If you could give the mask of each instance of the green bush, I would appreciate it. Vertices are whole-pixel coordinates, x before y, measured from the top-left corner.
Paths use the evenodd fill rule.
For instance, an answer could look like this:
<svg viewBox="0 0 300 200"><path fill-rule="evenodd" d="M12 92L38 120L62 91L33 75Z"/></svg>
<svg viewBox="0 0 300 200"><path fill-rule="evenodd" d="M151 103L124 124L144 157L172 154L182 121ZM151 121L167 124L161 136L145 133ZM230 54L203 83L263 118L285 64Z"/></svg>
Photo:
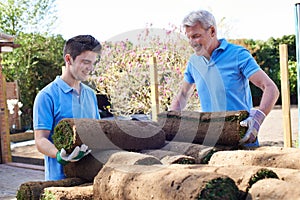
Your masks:
<svg viewBox="0 0 300 200"><path fill-rule="evenodd" d="M289 77L290 93L292 95L297 95L297 62L295 61L289 61L288 63Z"/></svg>
<svg viewBox="0 0 300 200"><path fill-rule="evenodd" d="M34 100L36 95L42 88L55 79L55 77L61 73L61 67L64 63L62 52L64 41L61 35L53 36L46 36L39 34L32 34L20 33L18 37L16 38L15 43L22 45L10 53L3 54L2 67L3 65L3 72L6 77L6 81L13 81L17 80L20 91L20 101L23 105L21 109L22 112L21 117L24 128L28 129L32 128L32 109Z"/></svg>

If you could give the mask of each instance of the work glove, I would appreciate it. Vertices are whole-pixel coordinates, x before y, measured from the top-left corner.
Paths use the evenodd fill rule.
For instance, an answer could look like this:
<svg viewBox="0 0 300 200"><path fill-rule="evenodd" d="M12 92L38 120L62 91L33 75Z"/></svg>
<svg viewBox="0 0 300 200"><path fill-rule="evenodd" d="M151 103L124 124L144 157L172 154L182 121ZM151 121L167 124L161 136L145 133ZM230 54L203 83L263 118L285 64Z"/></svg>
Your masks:
<svg viewBox="0 0 300 200"><path fill-rule="evenodd" d="M78 146L77 145L71 154L67 154L64 148L57 152L56 157L57 160L60 164L65 165L70 162L74 162L78 161L82 158L87 155L92 151L90 150L89 150L87 145L83 144L80 147Z"/></svg>
<svg viewBox="0 0 300 200"><path fill-rule="evenodd" d="M249 117L244 120L240 122L240 125L244 127L248 127L248 129L245 135L239 142L240 145L247 143L252 143L256 141L257 137L260 127L264 120L266 116L261 110L252 108L250 111Z"/></svg>

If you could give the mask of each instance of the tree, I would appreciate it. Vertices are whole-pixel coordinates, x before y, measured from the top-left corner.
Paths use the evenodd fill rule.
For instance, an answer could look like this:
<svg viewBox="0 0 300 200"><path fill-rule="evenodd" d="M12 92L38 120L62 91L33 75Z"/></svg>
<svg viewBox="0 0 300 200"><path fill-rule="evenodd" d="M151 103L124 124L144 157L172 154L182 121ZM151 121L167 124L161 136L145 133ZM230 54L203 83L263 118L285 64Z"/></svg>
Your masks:
<svg viewBox="0 0 300 200"><path fill-rule="evenodd" d="M22 47L15 49L11 54L3 54L3 72L6 77L6 81L13 81L17 80L20 90L20 99L23 104L21 117L23 126L27 126L31 129L32 119L32 108L34 99L38 91L55 78L56 75L60 74L63 63L62 51L64 42L65 42L61 35L52 36L48 33L54 25L57 18L55 14L56 10L54 4L55 0L33 0L29 1L21 0L0 0L0 31L16 36L15 43L20 44Z"/></svg>
<svg viewBox="0 0 300 200"><path fill-rule="evenodd" d="M15 39L16 43L21 44L23 48L18 48L9 54L3 54L3 72L6 76L6 81L12 81L17 80L20 88L20 99L23 104L22 111L22 124L29 126L31 125L32 108L34 99L37 93L45 86L54 79L57 75L61 73L61 69L64 63L62 53L63 46L65 42L61 35L48 37L37 34L26 34L22 33Z"/></svg>
<svg viewBox="0 0 300 200"><path fill-rule="evenodd" d="M57 11L55 7L55 0L29 0L31 1L23 0L0 0L0 31L13 35L17 35L21 32L30 33L48 33L54 26L57 21Z"/></svg>

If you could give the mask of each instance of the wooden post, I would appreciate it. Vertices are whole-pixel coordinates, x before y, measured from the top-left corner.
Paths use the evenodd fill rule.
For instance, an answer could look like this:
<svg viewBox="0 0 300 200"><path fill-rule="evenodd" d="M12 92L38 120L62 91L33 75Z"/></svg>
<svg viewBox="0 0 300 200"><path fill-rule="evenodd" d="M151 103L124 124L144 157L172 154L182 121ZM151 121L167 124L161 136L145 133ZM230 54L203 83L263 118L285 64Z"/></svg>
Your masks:
<svg viewBox="0 0 300 200"><path fill-rule="evenodd" d="M296 33L295 31L296 41L296 49L297 71L297 80L298 104L298 143L297 147L300 148L300 122L299 124L300 116L300 100L299 102L300 96L300 2L295 2L295 27Z"/></svg>
<svg viewBox="0 0 300 200"><path fill-rule="evenodd" d="M157 121L157 117L159 110L159 103L158 86L157 70L157 66L156 57L151 57L150 60L150 72L151 90L151 99L152 117L152 121Z"/></svg>
<svg viewBox="0 0 300 200"><path fill-rule="evenodd" d="M12 160L10 149L10 135L8 121L8 111L6 99L6 84L5 77L2 73L1 56L0 54L0 147L0 151L1 155L0 154L1 160L0 158L1 163L5 163L13 161ZM1 54L1 46L0 48L0 52Z"/></svg>
<svg viewBox="0 0 300 200"><path fill-rule="evenodd" d="M2 67L1 63L2 59L1 57L1 53L6 52L10 52L15 48L20 47L20 45L18 44L14 44L14 36L11 36L0 32L0 163L4 163L11 162L12 160L10 146L10 133L8 121L8 110L7 106L6 89L6 82L4 74L2 72Z"/></svg>
<svg viewBox="0 0 300 200"><path fill-rule="evenodd" d="M283 118L284 138L284 146L287 147L292 147L292 138L291 129L290 108L290 94L289 83L288 58L288 54L287 45L282 43L279 47L280 57L280 61L281 81L281 90L282 106Z"/></svg>

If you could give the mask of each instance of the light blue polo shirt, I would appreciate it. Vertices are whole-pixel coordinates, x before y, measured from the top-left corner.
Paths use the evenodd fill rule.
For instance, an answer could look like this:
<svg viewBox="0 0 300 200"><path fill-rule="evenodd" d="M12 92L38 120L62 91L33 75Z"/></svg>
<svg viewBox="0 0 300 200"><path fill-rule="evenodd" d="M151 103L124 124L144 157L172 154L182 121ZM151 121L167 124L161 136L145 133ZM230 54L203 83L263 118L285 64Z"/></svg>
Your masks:
<svg viewBox="0 0 300 200"><path fill-rule="evenodd" d="M220 39L221 45L214 50L209 61L203 56L192 55L189 61L184 74L184 80L191 84L195 83L200 101L202 111L205 112L231 111L244 110L250 111L253 106L251 92L248 78L256 72L261 69L248 50L241 46L228 43L225 39ZM244 145L249 147L254 146L259 146L258 139L256 142Z"/></svg>
<svg viewBox="0 0 300 200"><path fill-rule="evenodd" d="M35 99L33 110L33 122L34 130L50 130L50 134L49 139L52 143L52 137L54 128L61 119L68 118L91 118L100 119L98 110L98 106L96 96L93 90L84 84L80 83L81 90L80 95L71 87L66 83L58 76L57 76L55 80L49 84L38 93ZM63 171L63 166L58 163L56 159L45 156L45 180L59 180L65 178Z"/></svg>
<svg viewBox="0 0 300 200"><path fill-rule="evenodd" d="M252 97L248 78L256 72L261 69L248 50L241 46L228 43L225 39L220 39L221 45L214 50L209 61L203 56L192 55L187 65L184 75L184 80L191 84L195 83L201 105L202 112L232 111L239 110L245 110L249 111L253 106L252 101Z"/></svg>

